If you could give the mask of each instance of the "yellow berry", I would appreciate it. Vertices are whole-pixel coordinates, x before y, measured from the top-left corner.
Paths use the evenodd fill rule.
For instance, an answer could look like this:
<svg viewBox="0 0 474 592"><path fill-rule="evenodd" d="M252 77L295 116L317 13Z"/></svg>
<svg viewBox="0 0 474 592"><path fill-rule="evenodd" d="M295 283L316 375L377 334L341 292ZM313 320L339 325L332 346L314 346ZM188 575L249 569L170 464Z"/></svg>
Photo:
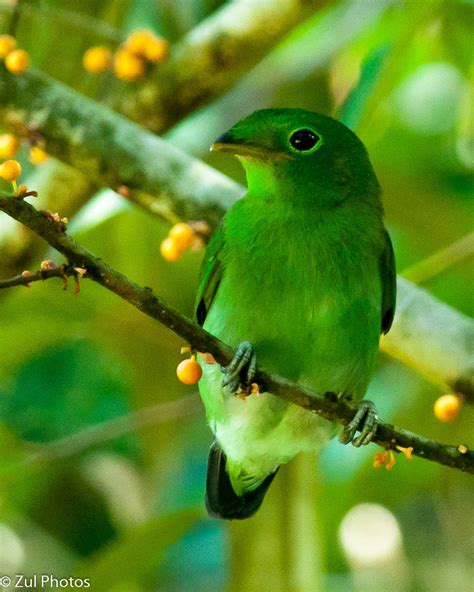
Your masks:
<svg viewBox="0 0 474 592"><path fill-rule="evenodd" d="M181 251L183 251L189 247L195 239L195 235L193 230L188 224L184 223L176 223L171 229L169 233L169 238L173 240Z"/></svg>
<svg viewBox="0 0 474 592"><path fill-rule="evenodd" d="M5 159L11 158L15 155L18 150L20 146L20 139L10 133L0 134L0 158Z"/></svg>
<svg viewBox="0 0 474 592"><path fill-rule="evenodd" d="M185 384L190 385L196 384L202 376L202 370L200 365L193 355L190 359L183 360L177 367L176 372L179 380Z"/></svg>
<svg viewBox="0 0 474 592"><path fill-rule="evenodd" d="M160 248L160 252L163 258L168 261L174 261L180 258L182 254L182 250L181 250L176 242L172 238L168 237L161 242Z"/></svg>
<svg viewBox="0 0 474 592"><path fill-rule="evenodd" d="M28 68L30 59L29 60L29 55L25 50L21 49L15 49L8 54L5 59L5 66L11 73L16 74L21 74Z"/></svg>
<svg viewBox="0 0 474 592"><path fill-rule="evenodd" d="M14 182L21 174L22 169L20 164L15 160L7 160L0 165L0 177L7 181Z"/></svg>
<svg viewBox="0 0 474 592"><path fill-rule="evenodd" d="M449 393L442 396L437 399L434 405L434 413L437 419L444 422L449 422L454 420L459 414L460 410L462 406L462 401L460 397L455 394Z"/></svg>
<svg viewBox="0 0 474 592"><path fill-rule="evenodd" d="M119 49L116 53L114 59L114 71L117 78L128 81L133 81L142 78L146 71L145 63L138 57L125 49Z"/></svg>
<svg viewBox="0 0 474 592"><path fill-rule="evenodd" d="M83 65L86 70L96 74L101 73L107 70L111 67L112 59L112 53L110 49L104 46L96 46L88 49L83 56Z"/></svg>
<svg viewBox="0 0 474 592"><path fill-rule="evenodd" d="M29 158L30 160L33 164L38 165L42 163L46 160L48 159L48 154L42 149L37 146L34 146L30 149L29 154Z"/></svg>
<svg viewBox="0 0 474 592"><path fill-rule="evenodd" d="M161 62L167 57L168 51L168 44L165 39L161 38L154 37L149 40L145 47L144 53L144 57L149 61L155 63Z"/></svg>
<svg viewBox="0 0 474 592"><path fill-rule="evenodd" d="M149 42L154 39L153 32L146 30L138 30L131 33L126 40L124 45L125 45L126 50L135 55L143 57L145 54L146 48Z"/></svg>
<svg viewBox="0 0 474 592"><path fill-rule="evenodd" d="M0 57L6 57L10 53L16 48L16 41L13 36L6 34L2 34L4 35L0 35Z"/></svg>

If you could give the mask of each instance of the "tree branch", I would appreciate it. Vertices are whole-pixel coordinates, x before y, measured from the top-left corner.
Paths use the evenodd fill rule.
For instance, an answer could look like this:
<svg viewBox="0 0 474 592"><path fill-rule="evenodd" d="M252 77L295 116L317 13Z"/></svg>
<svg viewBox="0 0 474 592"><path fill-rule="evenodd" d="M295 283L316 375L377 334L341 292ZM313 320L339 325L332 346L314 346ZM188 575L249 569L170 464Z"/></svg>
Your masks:
<svg viewBox="0 0 474 592"><path fill-rule="evenodd" d="M0 64L0 117L21 135L38 134L46 139L47 152L85 173L89 179L119 191L125 190L132 197L134 192L156 196L152 203L156 211L173 214L184 220L203 219L215 228L228 207L242 194L242 189L234 182L199 160L190 157L182 151L107 108L38 72L31 70L20 76L12 75Z"/></svg>
<svg viewBox="0 0 474 592"><path fill-rule="evenodd" d="M0 195L0 209L22 223L35 232L66 257L73 267L85 268L89 277L128 302L144 313L168 327L192 346L195 350L211 353L220 365L227 365L233 357L233 349L184 316L158 296L154 295L150 288L140 286L113 269L77 243L64 231L64 227L43 215L23 200L10 196ZM465 445L451 446L440 443L385 423L380 423L377 430L377 443L384 448L413 447L413 454L444 465L474 474L474 452L470 451ZM263 391L267 391L287 401L298 405L329 420L347 424L354 415L355 409L344 401L330 395L320 396L302 386L259 369L256 374L255 379Z"/></svg>
<svg viewBox="0 0 474 592"><path fill-rule="evenodd" d="M397 276L397 307L395 320L390 332L381 339L382 350L420 372L427 378L442 388L449 388L464 395L467 402L474 403L474 320L433 297L428 291L416 286L402 277Z"/></svg>

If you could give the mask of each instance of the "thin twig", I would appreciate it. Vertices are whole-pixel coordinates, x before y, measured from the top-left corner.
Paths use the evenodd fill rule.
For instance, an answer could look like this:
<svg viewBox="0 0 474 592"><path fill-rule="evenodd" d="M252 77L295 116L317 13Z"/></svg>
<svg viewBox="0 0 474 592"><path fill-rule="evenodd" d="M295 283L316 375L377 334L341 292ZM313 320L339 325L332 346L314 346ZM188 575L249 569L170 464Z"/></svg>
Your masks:
<svg viewBox="0 0 474 592"><path fill-rule="evenodd" d="M150 288L140 286L115 270L98 258L67 235L64 229L53 220L48 219L23 200L0 195L0 209L22 223L35 232L66 257L71 265L86 269L88 277L119 296L149 316L163 324L185 340L196 350L211 353L219 364L227 365L233 357L233 349L184 316L161 298L154 295ZM457 446L446 445L386 423L379 423L377 430L377 444L385 448L412 447L414 455L457 469L474 474L474 454L464 443ZM287 401L298 405L329 420L346 424L354 417L355 409L345 401L329 394L322 396L302 386L259 369L256 374L255 379L263 391L271 393Z"/></svg>
<svg viewBox="0 0 474 592"><path fill-rule="evenodd" d="M5 280L0 280L0 289L10 288L16 286L21 286L30 287L30 284L39 281L41 281L55 277L62 278L65 291L67 288L67 278L71 276L77 277L79 272L71 266L67 265L61 265L53 268L41 269L33 273L25 271L18 275Z"/></svg>

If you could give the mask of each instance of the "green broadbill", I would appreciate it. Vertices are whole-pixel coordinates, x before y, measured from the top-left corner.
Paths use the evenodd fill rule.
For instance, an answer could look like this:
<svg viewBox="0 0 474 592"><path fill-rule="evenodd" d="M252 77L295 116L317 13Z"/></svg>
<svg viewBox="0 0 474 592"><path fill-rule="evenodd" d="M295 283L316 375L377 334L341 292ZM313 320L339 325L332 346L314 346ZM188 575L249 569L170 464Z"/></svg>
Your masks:
<svg viewBox="0 0 474 592"><path fill-rule="evenodd" d="M307 386L318 394L332 393L359 403L358 415L341 438L356 445L369 443L376 428L376 414L372 403L362 401L376 362L380 333L390 330L395 308L395 270L392 246L384 224L379 185L363 144L351 130L333 118L298 109L259 110L242 120L215 141L212 149L231 152L239 158L247 174L248 193L231 207L209 243L202 266L196 306L197 320L210 332L238 350L228 368L202 361L203 375L198 386L215 439L208 462L206 505L211 514L224 518L246 518L256 512L278 468L300 452L317 450L335 434L337 425L268 393L248 396L245 400L232 394L251 382L257 360L265 369ZM361 434L354 439L356 428Z"/></svg>

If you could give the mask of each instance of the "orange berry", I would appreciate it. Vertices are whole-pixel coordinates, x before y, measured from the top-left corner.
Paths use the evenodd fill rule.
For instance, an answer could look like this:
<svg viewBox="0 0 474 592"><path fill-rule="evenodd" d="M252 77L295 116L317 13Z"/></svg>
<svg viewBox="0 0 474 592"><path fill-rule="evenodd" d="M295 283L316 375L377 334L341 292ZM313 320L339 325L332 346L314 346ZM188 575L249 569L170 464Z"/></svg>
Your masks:
<svg viewBox="0 0 474 592"><path fill-rule="evenodd" d="M202 376L202 369L200 365L193 355L190 359L183 360L177 367L176 372L179 380L185 384L190 385L196 384Z"/></svg>
<svg viewBox="0 0 474 592"><path fill-rule="evenodd" d="M2 34L4 35L0 35L0 57L6 57L10 53L16 48L16 40L13 36L6 34Z"/></svg>
<svg viewBox="0 0 474 592"><path fill-rule="evenodd" d="M86 70L96 74L101 73L107 70L111 67L112 59L112 53L110 49L104 46L96 46L88 49L83 56L83 65Z"/></svg>
<svg viewBox="0 0 474 592"><path fill-rule="evenodd" d="M138 57L125 49L119 49L116 53L114 59L114 71L117 78L128 81L133 81L143 77L146 71L145 63Z"/></svg>
<svg viewBox="0 0 474 592"><path fill-rule="evenodd" d="M161 242L160 248L160 252L163 258L168 261L175 261L181 257L183 251L179 247L177 243L173 239L168 237Z"/></svg>
<svg viewBox="0 0 474 592"><path fill-rule="evenodd" d="M7 181L14 182L21 174L22 169L20 164L15 160L7 160L0 165L0 177Z"/></svg>
<svg viewBox="0 0 474 592"><path fill-rule="evenodd" d="M25 50L21 49L15 49L8 54L5 59L5 66L11 73L16 74L20 74L24 72L28 68L30 60L29 55Z"/></svg>
<svg viewBox="0 0 474 592"><path fill-rule="evenodd" d="M462 402L461 398L457 394L449 393L442 396L437 399L434 405L434 413L437 419L444 422L449 422L454 420L459 414L460 410L462 406Z"/></svg>
<svg viewBox="0 0 474 592"><path fill-rule="evenodd" d="M37 146L32 146L29 152L29 158L32 163L36 165L38 165L42 163L46 160L47 160L49 155L42 149Z"/></svg>
<svg viewBox="0 0 474 592"><path fill-rule="evenodd" d="M168 51L168 44L166 40L162 38L156 37L152 37L148 42L145 47L144 53L144 57L149 61L155 63L161 62L167 57Z"/></svg>
<svg viewBox="0 0 474 592"><path fill-rule="evenodd" d="M193 242L196 237L192 228L188 224L184 223L176 223L171 229L169 233L169 238L173 240L177 245L177 246L182 252L189 247Z"/></svg>
<svg viewBox="0 0 474 592"><path fill-rule="evenodd" d="M10 133L0 134L0 158L5 159L11 158L15 155L18 150L20 146L20 139Z"/></svg>
<svg viewBox="0 0 474 592"><path fill-rule="evenodd" d="M147 30L138 30L131 33L126 40L124 44L126 50L135 55L143 57L145 54L146 48L149 42L155 38L152 32Z"/></svg>

